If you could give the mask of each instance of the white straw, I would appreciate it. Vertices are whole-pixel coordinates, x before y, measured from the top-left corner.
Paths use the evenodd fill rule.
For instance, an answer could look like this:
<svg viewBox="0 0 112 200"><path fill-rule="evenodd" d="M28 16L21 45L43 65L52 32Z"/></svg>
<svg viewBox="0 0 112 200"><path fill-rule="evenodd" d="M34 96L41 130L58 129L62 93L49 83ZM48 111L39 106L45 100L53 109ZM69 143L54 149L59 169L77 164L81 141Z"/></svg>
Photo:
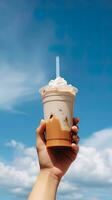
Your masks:
<svg viewBox="0 0 112 200"><path fill-rule="evenodd" d="M60 69L59 56L56 56L56 78L60 76Z"/></svg>

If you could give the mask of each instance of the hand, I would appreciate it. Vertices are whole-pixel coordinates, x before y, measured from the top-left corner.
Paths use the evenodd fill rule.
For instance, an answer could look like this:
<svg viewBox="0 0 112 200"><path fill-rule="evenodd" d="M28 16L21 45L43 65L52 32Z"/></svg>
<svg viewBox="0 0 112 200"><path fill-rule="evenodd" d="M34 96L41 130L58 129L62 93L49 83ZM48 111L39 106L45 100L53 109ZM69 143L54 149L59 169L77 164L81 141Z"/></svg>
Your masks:
<svg viewBox="0 0 112 200"><path fill-rule="evenodd" d="M66 148L62 149L56 148L55 149L51 148L47 148L45 144L46 143L45 138L45 133L46 125L45 120L41 120L40 126L37 128L36 133L37 138L36 140L36 144L39 161L40 166L40 170L44 170L51 173L51 175L55 176L59 181L64 174L65 174L72 162L76 159L79 148L78 144L79 140L79 136L77 135L78 131L78 127L77 125L79 121L79 118L74 118L73 121L73 125L71 131L72 137L72 141L71 148Z"/></svg>

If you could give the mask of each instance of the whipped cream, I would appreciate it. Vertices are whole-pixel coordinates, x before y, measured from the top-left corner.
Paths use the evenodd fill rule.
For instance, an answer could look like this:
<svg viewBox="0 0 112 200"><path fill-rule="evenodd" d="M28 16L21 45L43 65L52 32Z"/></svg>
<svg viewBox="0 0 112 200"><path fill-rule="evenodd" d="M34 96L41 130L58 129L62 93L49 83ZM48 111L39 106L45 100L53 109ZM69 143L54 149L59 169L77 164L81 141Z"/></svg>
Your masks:
<svg viewBox="0 0 112 200"><path fill-rule="evenodd" d="M46 94L47 93L56 91L69 92L73 94L74 96L78 91L78 89L70 84L67 84L67 82L64 78L60 77L57 77L56 79L49 81L48 85L44 87L43 87L38 91L40 92L42 96Z"/></svg>
<svg viewBox="0 0 112 200"><path fill-rule="evenodd" d="M51 80L48 84L50 86L54 86L52 87L59 86L67 86L67 81L63 79L65 78L60 77L56 78L55 80Z"/></svg>

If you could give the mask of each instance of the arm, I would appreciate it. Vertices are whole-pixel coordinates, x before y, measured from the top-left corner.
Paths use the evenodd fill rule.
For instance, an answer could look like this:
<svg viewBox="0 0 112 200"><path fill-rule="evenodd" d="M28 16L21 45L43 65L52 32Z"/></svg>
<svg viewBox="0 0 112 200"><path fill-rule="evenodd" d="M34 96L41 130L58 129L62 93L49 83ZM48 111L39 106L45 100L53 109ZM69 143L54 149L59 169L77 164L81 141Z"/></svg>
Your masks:
<svg viewBox="0 0 112 200"><path fill-rule="evenodd" d="M40 168L40 172L35 183L35 184L29 197L28 200L55 200L56 198L56 194L59 183L61 179L64 175L73 161L75 160L79 149L78 145L77 145L79 141L79 138L77 134L78 130L77 124L79 121L78 117L77 119L76 117L74 120L74 125L71 132L73 134L72 139L73 139L73 143L71 145L71 149L47 149L45 143L44 130L45 132L46 125L44 120L41 121L40 125L37 129L37 149L39 161Z"/></svg>
<svg viewBox="0 0 112 200"><path fill-rule="evenodd" d="M40 170L40 172L37 178L36 182L30 195L28 200L52 200L56 199L56 193L59 182L59 180L49 172L44 170Z"/></svg>

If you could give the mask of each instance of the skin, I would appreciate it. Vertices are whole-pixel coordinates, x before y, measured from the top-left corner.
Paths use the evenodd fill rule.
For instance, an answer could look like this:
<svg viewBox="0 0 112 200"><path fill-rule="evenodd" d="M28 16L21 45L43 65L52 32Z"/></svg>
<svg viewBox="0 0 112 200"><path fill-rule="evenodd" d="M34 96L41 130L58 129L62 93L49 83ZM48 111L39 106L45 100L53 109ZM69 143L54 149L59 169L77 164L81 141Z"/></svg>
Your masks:
<svg viewBox="0 0 112 200"><path fill-rule="evenodd" d="M28 200L55 200L56 196L57 189L61 179L64 175L70 166L72 162L76 159L79 148L78 144L79 140L79 136L77 134L79 129L77 125L79 121L79 118L74 118L73 121L73 125L71 131L72 139L71 148L59 149L54 149L46 148L45 134L46 124L44 120L41 120L40 124L36 131L36 145L38 156L40 168L40 172L35 183L35 184L29 197Z"/></svg>

